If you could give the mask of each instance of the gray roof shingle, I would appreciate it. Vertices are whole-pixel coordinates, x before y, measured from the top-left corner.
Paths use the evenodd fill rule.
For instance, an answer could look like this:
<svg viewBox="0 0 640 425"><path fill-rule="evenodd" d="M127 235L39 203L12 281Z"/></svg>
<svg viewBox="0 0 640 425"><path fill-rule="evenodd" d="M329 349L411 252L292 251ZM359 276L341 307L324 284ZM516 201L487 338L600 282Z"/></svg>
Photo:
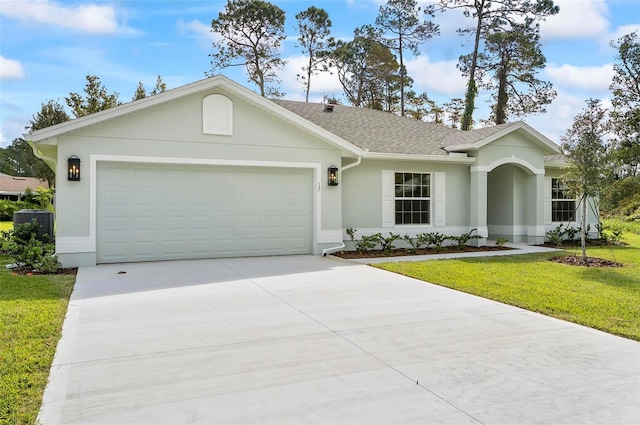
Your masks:
<svg viewBox="0 0 640 425"><path fill-rule="evenodd" d="M371 152L384 153L424 155L449 155L440 145L446 140L459 137L462 131L439 125L372 109L334 105L333 112L325 112L325 104L278 100L274 100L275 103L342 138L346 141L362 149L367 149Z"/></svg>

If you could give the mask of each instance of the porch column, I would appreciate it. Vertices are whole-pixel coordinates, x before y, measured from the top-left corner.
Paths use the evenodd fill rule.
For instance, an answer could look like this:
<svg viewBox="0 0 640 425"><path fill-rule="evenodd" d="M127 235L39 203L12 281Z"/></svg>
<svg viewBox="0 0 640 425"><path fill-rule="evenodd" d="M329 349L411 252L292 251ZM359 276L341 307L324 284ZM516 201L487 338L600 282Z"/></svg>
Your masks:
<svg viewBox="0 0 640 425"><path fill-rule="evenodd" d="M544 187L545 181L544 174L536 174L528 176L528 191L529 195L527 213L527 242L530 244L540 244L544 243L545 234L544 215L544 208L545 204L544 193Z"/></svg>
<svg viewBox="0 0 640 425"><path fill-rule="evenodd" d="M476 228L478 234L482 236L482 239L473 240L480 246L485 245L488 236L487 217L487 172L474 170L472 168L471 172L470 191L470 222L471 228Z"/></svg>

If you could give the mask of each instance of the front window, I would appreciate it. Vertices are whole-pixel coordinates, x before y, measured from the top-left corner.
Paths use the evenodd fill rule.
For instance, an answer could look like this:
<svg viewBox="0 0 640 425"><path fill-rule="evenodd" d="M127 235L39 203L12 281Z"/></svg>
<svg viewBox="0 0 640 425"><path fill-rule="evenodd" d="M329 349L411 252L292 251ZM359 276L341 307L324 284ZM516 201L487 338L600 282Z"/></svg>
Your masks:
<svg viewBox="0 0 640 425"><path fill-rule="evenodd" d="M560 179L552 179L552 222L564 222L575 221L575 200L570 196L565 182Z"/></svg>
<svg viewBox="0 0 640 425"><path fill-rule="evenodd" d="M430 196L431 198L430 174L416 173L395 173L395 224L430 224Z"/></svg>

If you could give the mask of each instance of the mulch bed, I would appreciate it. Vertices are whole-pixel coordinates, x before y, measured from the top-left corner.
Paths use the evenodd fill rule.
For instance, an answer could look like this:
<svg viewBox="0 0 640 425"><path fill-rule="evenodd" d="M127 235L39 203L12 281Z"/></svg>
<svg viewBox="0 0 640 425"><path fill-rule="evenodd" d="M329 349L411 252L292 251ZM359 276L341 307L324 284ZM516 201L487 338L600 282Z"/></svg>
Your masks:
<svg viewBox="0 0 640 425"><path fill-rule="evenodd" d="M570 265L575 266L596 267L600 268L607 267L624 267L621 263L616 262L599 258L591 257L587 257L585 262L581 256L560 256L550 258L550 260L558 263Z"/></svg>
<svg viewBox="0 0 640 425"><path fill-rule="evenodd" d="M515 249L508 247L488 246L474 247L466 246L462 249L460 249L456 246L447 246L437 250L433 248L419 249L412 253L407 250L402 248L393 250L386 256L382 250L374 250L365 252L351 251L342 251L332 254L333 255L341 258L348 259L375 258L382 257L412 256L419 255L428 255L454 253L475 252L500 251Z"/></svg>
<svg viewBox="0 0 640 425"><path fill-rule="evenodd" d="M34 275L76 275L78 268L61 268L57 269L55 273L43 273L37 272L29 268L25 267L19 267L17 268L11 269L12 275L25 275L29 276Z"/></svg>
<svg viewBox="0 0 640 425"><path fill-rule="evenodd" d="M566 264L570 266L598 267L622 267L622 264L618 263L614 261L606 260L602 258L588 257L586 261L582 260L582 256L572 255L564 257L553 257L548 260L553 261L557 263Z"/></svg>

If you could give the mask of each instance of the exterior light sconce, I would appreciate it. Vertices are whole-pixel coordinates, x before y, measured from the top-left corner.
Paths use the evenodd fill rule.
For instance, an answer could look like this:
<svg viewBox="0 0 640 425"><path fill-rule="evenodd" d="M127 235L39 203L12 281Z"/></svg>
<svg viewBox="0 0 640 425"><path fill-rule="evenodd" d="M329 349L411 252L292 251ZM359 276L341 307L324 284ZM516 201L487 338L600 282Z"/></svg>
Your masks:
<svg viewBox="0 0 640 425"><path fill-rule="evenodd" d="M81 175L80 170L80 166L81 160L75 155L73 155L68 158L68 181L80 181Z"/></svg>
<svg viewBox="0 0 640 425"><path fill-rule="evenodd" d="M328 168L328 186L338 186L338 169L336 166L332 165Z"/></svg>

